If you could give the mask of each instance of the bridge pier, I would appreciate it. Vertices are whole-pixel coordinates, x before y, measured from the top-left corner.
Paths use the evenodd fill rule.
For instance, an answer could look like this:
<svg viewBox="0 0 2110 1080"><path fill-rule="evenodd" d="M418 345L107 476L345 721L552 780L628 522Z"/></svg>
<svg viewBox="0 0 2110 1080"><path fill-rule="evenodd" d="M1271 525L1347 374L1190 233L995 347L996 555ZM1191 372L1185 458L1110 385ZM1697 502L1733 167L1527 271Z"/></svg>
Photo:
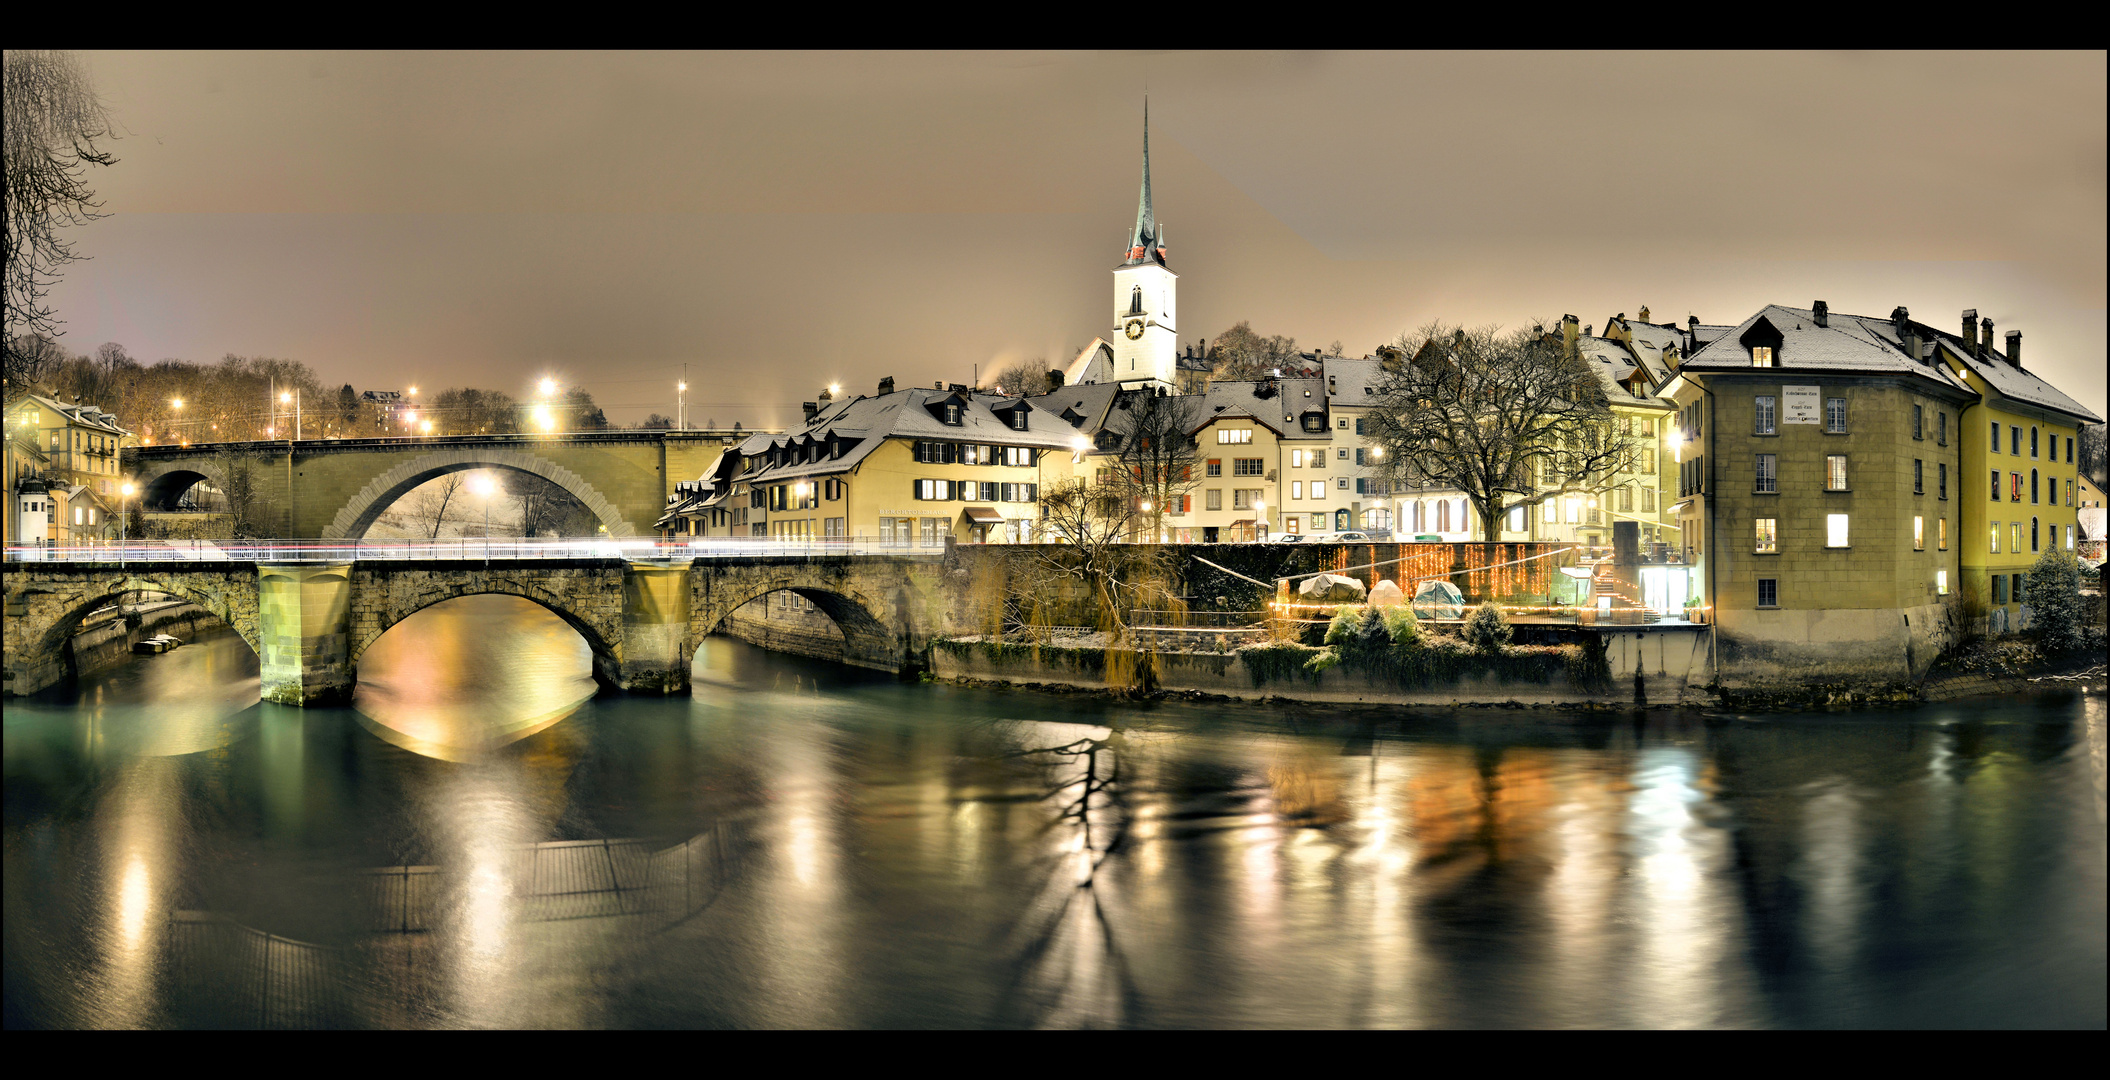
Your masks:
<svg viewBox="0 0 2110 1080"><path fill-rule="evenodd" d="M619 657L596 659L597 677L604 683L632 693L680 694L689 691L691 659L685 648L689 640L690 596L690 562L676 564L629 562L623 578L623 638Z"/></svg>
<svg viewBox="0 0 2110 1080"><path fill-rule="evenodd" d="M350 651L351 566L347 564L257 565L258 583L260 694L265 700L297 706L344 703L350 699L357 677Z"/></svg>

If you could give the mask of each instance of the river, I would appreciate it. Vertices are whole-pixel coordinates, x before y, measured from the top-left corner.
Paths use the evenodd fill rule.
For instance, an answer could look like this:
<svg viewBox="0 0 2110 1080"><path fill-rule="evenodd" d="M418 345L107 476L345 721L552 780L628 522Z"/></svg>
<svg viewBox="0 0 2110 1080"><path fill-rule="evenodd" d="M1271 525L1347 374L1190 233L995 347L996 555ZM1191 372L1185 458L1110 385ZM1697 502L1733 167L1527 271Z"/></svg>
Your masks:
<svg viewBox="0 0 2110 1080"><path fill-rule="evenodd" d="M365 656L351 707L301 710L258 702L256 657L225 632L5 708L5 1021L7 1027L2104 1027L2105 1021L2105 701L2068 693L1877 712L1744 716L1662 711L1589 717L1535 709L1354 709L1116 700L910 682L710 638L685 698L595 696L585 644L553 614L496 595L448 602L403 621Z"/></svg>

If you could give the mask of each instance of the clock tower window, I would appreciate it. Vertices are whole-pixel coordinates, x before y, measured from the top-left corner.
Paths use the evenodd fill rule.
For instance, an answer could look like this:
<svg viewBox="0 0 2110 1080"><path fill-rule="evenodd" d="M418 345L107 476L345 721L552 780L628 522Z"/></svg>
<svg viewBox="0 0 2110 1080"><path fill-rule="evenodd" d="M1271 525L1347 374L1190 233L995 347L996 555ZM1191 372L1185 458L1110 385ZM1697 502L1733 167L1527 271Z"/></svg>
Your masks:
<svg viewBox="0 0 2110 1080"><path fill-rule="evenodd" d="M1144 314L1141 289L1138 285L1132 287L1131 303L1129 311L1129 315L1140 315Z"/></svg>

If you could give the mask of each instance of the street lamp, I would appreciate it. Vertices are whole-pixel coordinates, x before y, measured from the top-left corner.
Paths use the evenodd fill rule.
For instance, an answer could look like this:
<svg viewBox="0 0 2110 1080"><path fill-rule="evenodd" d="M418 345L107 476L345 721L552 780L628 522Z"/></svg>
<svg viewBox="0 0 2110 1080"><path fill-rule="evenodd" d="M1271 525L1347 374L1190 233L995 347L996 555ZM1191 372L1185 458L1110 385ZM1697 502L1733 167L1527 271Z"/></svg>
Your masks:
<svg viewBox="0 0 2110 1080"><path fill-rule="evenodd" d="M489 541L490 537L489 528L490 500L496 489L496 485L489 473L480 471L470 481L471 490L483 499L485 521L483 534L486 560L488 564L490 554Z"/></svg>
<svg viewBox="0 0 2110 1080"><path fill-rule="evenodd" d="M1267 531L1267 521L1265 513L1266 505L1264 500L1254 500L1253 507L1256 514L1256 538Z"/></svg>

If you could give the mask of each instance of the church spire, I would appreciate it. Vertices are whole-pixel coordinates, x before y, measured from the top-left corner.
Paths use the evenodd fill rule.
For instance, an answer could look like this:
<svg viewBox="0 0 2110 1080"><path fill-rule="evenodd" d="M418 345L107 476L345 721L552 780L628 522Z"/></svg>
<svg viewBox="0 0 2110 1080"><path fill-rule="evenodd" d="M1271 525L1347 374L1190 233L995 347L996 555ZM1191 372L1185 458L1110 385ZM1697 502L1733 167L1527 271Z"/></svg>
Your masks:
<svg viewBox="0 0 2110 1080"><path fill-rule="evenodd" d="M1143 134L1142 173L1137 218L1126 259L1131 264L1153 261L1163 266L1165 260L1162 232L1155 222L1152 203L1148 138L1148 110L1146 97Z"/></svg>

